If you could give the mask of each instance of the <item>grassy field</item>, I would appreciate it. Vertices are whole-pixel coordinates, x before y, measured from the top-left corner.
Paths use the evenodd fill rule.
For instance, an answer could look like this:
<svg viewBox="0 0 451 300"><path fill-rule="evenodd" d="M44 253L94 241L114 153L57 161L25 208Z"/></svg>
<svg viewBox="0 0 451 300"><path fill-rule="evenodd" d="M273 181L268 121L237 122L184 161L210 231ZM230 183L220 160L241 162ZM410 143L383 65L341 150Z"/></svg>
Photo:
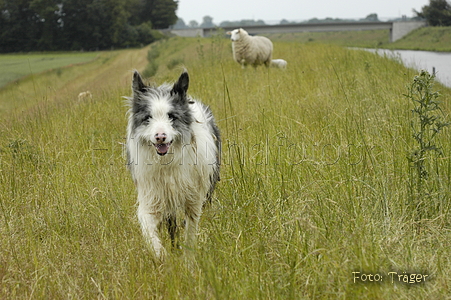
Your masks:
<svg viewBox="0 0 451 300"><path fill-rule="evenodd" d="M310 43L332 44L340 46L349 47L379 48L383 45L388 44L390 36L389 34L389 30L366 30L364 31L341 31L319 32L305 32L293 33L271 34L267 35L271 40L276 41Z"/></svg>
<svg viewBox="0 0 451 300"><path fill-rule="evenodd" d="M415 50L434 51L447 52L451 52L451 27L423 27L425 28L420 28L412 32L408 35L401 39L393 43L385 44L380 48L395 49Z"/></svg>
<svg viewBox="0 0 451 300"><path fill-rule="evenodd" d="M293 33L275 34L267 35L274 41L300 42L305 43L320 43L331 44L348 47L378 48L391 49L416 50L433 51L451 52L451 27L423 27L412 32L403 38L393 43L389 42L389 30L383 30L354 31L332 32L307 32Z"/></svg>
<svg viewBox="0 0 451 300"><path fill-rule="evenodd" d="M23 77L35 74L37 74L50 69L56 69L63 73L64 66L65 67L75 64L85 63L94 59L98 56L98 53L89 52L83 53L76 52L72 53L64 53L24 54L19 55L15 54L6 54L0 55L0 69L2 70L0 73L0 87L2 87L8 83Z"/></svg>
<svg viewBox="0 0 451 300"><path fill-rule="evenodd" d="M120 52L108 61L84 72L81 65L73 68L78 75L61 86L48 74L35 76L32 83L21 82L0 97L0 101L23 98L23 88L29 89L28 100L3 112L0 123L0 299L357 299L448 299L451 273L450 195L451 191L450 131L446 129L438 134L436 144L442 148L444 156L426 158L432 168L428 181L433 183L420 207L413 205L415 173L407 158L416 146L411 130L413 105L404 95L417 72L392 61L364 51L349 50L338 46L312 43L275 42L275 56L288 60L288 69L241 69L231 58L230 42L226 40L177 38L157 43L146 49ZM201 219L197 250L192 250L195 261L186 261L182 251L173 250L163 263L156 260L144 243L136 216L136 195L132 181L126 170L123 154L127 110L122 96L130 94L130 69L144 69L149 48L157 71L152 81L176 80L181 70L173 61L182 62L190 74L190 93L211 106L223 135L221 179L211 204L206 206ZM440 90L444 117L449 120L451 91L437 83L433 90ZM75 102L78 92L89 88L94 96L91 101ZM403 283L406 274L419 274L427 281L419 283ZM361 282L364 273L383 280L378 282ZM44 97L37 87L45 87L53 92ZM166 247L170 248L167 234L163 233ZM419 209L427 213L418 218Z"/></svg>
<svg viewBox="0 0 451 300"><path fill-rule="evenodd" d="M132 51L121 51L101 52L94 55L98 58L90 63L76 65L66 68L61 68L53 69L53 63L47 64L47 70L41 73L25 77L0 89L0 115L17 115L49 103L60 103L64 105L69 101L76 102L79 93L89 90L94 93L94 97L99 97L105 89L128 85L130 73L133 68L141 69L146 63L146 49ZM40 67L45 70L45 64Z"/></svg>

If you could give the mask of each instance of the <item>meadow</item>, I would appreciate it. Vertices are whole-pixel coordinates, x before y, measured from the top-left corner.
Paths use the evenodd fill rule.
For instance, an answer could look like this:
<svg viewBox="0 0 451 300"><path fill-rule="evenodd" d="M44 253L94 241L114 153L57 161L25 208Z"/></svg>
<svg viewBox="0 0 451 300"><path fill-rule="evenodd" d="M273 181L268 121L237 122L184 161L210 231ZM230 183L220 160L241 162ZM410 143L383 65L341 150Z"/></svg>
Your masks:
<svg viewBox="0 0 451 300"><path fill-rule="evenodd" d="M276 42L274 56L288 61L288 69L243 69L231 59L230 41L215 37L209 39L173 38L155 43L143 49L121 51L108 60L70 68L67 72L77 74L60 84L52 72L36 76L30 81L20 82L0 95L0 102L17 101L0 114L0 299L426 299L448 299L451 268L450 196L451 192L450 130L445 128L435 136L434 144L444 154L424 156L429 171L427 190L418 199L416 171L409 158L417 146L412 130L415 124L414 103L405 96L418 71L406 68L399 62L370 53L322 43ZM174 248L163 262L156 260L142 238L136 215L136 193L123 154L127 108L122 97L130 94L131 69L145 70L147 56L152 58L153 82L173 81L179 76L182 64L190 73L190 94L211 106L223 136L221 176L212 204L206 205L200 223L197 249L189 249L195 259L187 261L183 251ZM449 121L451 90L435 83L432 90L440 92L440 117ZM77 101L78 93L88 89L93 93L93 100ZM170 249L169 238L163 229L164 244Z"/></svg>
<svg viewBox="0 0 451 300"><path fill-rule="evenodd" d="M348 31L334 32L311 32L289 33L273 34L267 35L274 41L298 42L307 43L317 43L332 44L347 47L376 48L398 50L421 50L426 51L451 52L451 27L424 27L413 31L401 39L394 42L389 42L389 30Z"/></svg>
<svg viewBox="0 0 451 300"><path fill-rule="evenodd" d="M138 69L146 64L146 49L138 51L117 51L92 53L88 55L81 53L53 54L55 59L45 59L40 55L36 54L37 60L33 62L25 62L22 55L18 55L17 61L22 61L22 67L18 69L21 77L0 89L0 115L18 115L49 103L60 103L64 105L67 101L72 102L76 101L78 93L89 90L96 91L100 84L104 88L115 87L129 82L129 74L123 72L124 68L130 71L134 68ZM90 57L95 59L88 63L71 64L65 67L55 68L54 60L64 63L75 62L81 58ZM25 65L29 63L31 69L42 71L35 74L29 74ZM49 61L47 65L41 61ZM61 56L66 58L60 60ZM6 57L15 55L6 55Z"/></svg>
<svg viewBox="0 0 451 300"><path fill-rule="evenodd" d="M98 53L92 52L84 52L86 53L79 52L75 53L45 53L41 54L37 53L21 54L4 54L0 55L0 68L2 71L0 74L0 87L2 87L8 83L17 79L36 74L52 69L56 69L62 72L63 68L75 64L85 63L91 61L97 57Z"/></svg>

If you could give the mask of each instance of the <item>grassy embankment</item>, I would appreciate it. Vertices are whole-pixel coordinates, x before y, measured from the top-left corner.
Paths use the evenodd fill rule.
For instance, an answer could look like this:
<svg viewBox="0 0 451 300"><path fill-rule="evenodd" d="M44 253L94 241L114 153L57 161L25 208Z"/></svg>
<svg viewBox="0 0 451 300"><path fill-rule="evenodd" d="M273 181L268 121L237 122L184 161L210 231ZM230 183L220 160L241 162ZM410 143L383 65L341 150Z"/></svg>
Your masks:
<svg viewBox="0 0 451 300"><path fill-rule="evenodd" d="M195 252L196 264L187 264L181 251L173 251L162 264L155 260L143 241L135 214L135 192L122 155L127 109L121 96L129 94L129 69L144 67L135 54L145 57L146 51L124 51L122 56L115 56L117 67L111 67L111 61L88 70L59 87L48 75L35 76L32 83L22 82L0 100L23 98L22 83L27 91L27 100L37 102L32 112L24 113L21 106L8 110L8 116L2 115L0 129L0 298L15 299L95 299L313 299L442 299L447 297L451 274L450 187L451 173L449 129L439 134L437 143L443 147L444 157L432 161L436 168L436 189L425 205L435 208L427 217L417 221L411 200L414 173L406 158L415 146L411 131L412 105L404 96L416 72L395 62L364 51L353 51L331 45L275 42L275 55L289 61L289 69L242 69L231 60L229 41L218 39L178 39L157 43L151 47L158 67L154 81L175 80L180 72L170 61L183 62L191 77L190 93L211 105L223 135L222 178L211 205L207 206L201 219L198 248ZM426 282L418 284L391 282L388 272L428 274ZM353 271L382 275L383 283L353 283ZM449 116L451 91L436 84L443 95L443 112ZM76 94L88 88L94 93L93 101L76 103ZM69 69L76 73L90 64ZM42 94L38 87L45 87L49 92ZM56 102L42 100L58 97ZM167 234L162 234L169 248Z"/></svg>
<svg viewBox="0 0 451 300"><path fill-rule="evenodd" d="M434 51L451 52L451 27L424 27L410 33L403 38L393 43L389 43L389 30L383 30L356 31L340 32L308 32L294 33L274 34L268 35L273 41L287 41L307 43L320 43L333 44L341 46L350 47L377 48L392 49L415 50Z"/></svg>
<svg viewBox="0 0 451 300"><path fill-rule="evenodd" d="M40 73L52 69L56 69L59 73L63 72L65 67L69 67L74 64L79 64L91 61L97 57L98 53L92 52L87 52L83 53L77 52L71 53L47 53L41 54L37 53L25 54L4 54L0 55L0 87L2 87L8 83L26 76Z"/></svg>
<svg viewBox="0 0 451 300"><path fill-rule="evenodd" d="M104 89L111 88L115 89L119 86L127 85L130 74L123 71L127 69L140 68L146 64L146 49L140 51L120 51L89 53L45 54L15 55L0 55L0 63L4 65L0 78L14 80L12 83L0 88L0 114L17 114L37 106L54 101L64 103L68 101L76 101L79 93L88 90L98 92L100 88ZM15 61L15 67L10 66ZM85 62L92 59L90 63ZM13 68L15 73L11 74Z"/></svg>

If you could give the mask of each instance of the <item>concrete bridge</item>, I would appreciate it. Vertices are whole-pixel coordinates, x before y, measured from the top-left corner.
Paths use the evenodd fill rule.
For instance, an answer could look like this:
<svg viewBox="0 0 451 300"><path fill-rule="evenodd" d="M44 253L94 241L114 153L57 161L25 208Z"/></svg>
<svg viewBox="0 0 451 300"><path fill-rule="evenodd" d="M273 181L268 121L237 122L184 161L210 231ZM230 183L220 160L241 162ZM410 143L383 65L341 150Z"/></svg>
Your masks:
<svg viewBox="0 0 451 300"><path fill-rule="evenodd" d="M426 22L420 21L402 21L398 22L351 22L317 23L309 23L291 24L275 25L253 26L246 26L243 28L251 34L285 33L302 32L340 31L376 30L385 29L389 29L389 41L392 42L402 38L410 32L421 27L426 26ZM214 28L199 28L177 29L170 29L164 30L170 32L178 36L189 37L194 37L198 36L203 37L207 37L215 34L220 29L226 31L236 29L236 27L216 27Z"/></svg>

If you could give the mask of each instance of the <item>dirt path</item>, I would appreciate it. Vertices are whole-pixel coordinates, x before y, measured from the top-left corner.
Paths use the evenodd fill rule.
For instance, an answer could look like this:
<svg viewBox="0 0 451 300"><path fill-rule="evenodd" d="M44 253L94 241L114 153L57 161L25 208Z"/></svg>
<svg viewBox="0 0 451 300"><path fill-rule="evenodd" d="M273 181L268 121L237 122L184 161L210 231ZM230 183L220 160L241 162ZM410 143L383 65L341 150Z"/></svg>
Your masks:
<svg viewBox="0 0 451 300"><path fill-rule="evenodd" d="M63 105L69 101L78 101L78 94L89 90L94 96L99 95L110 89L124 88L130 85L131 76L134 69L140 70L144 69L147 63L147 55L148 47L140 49L124 50L108 52L101 52L95 61L85 64L72 66L58 70L50 70L46 72L32 76L23 80L7 86L0 90L0 120L4 118L16 118L25 113L33 110L37 107L51 103L57 103Z"/></svg>
<svg viewBox="0 0 451 300"><path fill-rule="evenodd" d="M130 85L130 81L132 76L132 72L134 69L143 70L147 63L147 59L146 57L148 49L146 48L136 50L129 50L120 52L116 57L108 59L109 61L96 68L77 77L70 85L66 86L66 92L71 93L73 92L77 94L80 92L88 90L92 92L101 92L104 90L112 88L124 87Z"/></svg>

